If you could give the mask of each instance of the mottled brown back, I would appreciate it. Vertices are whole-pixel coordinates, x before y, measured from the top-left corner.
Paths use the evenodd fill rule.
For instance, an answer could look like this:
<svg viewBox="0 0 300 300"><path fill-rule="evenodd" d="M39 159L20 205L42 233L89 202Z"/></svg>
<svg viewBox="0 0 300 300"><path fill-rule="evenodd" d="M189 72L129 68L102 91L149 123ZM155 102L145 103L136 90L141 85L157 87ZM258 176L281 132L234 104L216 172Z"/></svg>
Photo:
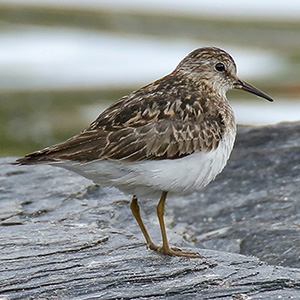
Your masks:
<svg viewBox="0 0 300 300"><path fill-rule="evenodd" d="M223 137L227 127L232 125L234 121L233 115L227 100L217 93L207 84L206 76L202 82L195 69L198 54L199 68L201 67L201 55L207 56L206 51L200 49L189 54L192 58L191 67L196 76L187 75L188 55L172 73L120 99L101 114L88 128L78 135L62 143L27 155L16 162L22 164L30 164L66 160L85 162L102 159L129 161L172 159L180 158L198 151L207 152L217 148L220 141ZM220 50L219 56L224 56L223 60L232 60L228 54ZM216 72L210 70L212 66L207 66L207 72ZM204 75L206 65L204 65Z"/></svg>

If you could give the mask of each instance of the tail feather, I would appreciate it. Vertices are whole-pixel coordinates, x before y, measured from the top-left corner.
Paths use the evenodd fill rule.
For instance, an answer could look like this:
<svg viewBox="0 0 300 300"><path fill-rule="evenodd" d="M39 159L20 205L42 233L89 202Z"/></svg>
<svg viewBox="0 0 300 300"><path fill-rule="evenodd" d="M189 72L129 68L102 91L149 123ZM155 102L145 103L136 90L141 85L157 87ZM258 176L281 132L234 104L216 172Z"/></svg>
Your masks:
<svg viewBox="0 0 300 300"><path fill-rule="evenodd" d="M98 133L96 135L94 131L85 131L78 135L71 138L66 141L56 145L49 147L43 149L29 154L16 160L13 164L18 165L28 165L59 162L68 160L77 161L86 161L90 159L98 159L102 148L105 141L105 136Z"/></svg>

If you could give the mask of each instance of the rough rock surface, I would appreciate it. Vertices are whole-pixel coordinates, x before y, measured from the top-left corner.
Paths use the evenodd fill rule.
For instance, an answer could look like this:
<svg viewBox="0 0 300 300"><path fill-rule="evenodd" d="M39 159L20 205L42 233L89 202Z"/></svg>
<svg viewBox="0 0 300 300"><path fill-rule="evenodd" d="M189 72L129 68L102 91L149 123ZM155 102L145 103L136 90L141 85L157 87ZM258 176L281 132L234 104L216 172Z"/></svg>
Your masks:
<svg viewBox="0 0 300 300"><path fill-rule="evenodd" d="M185 197L174 196L167 199L166 220L170 242L174 245L184 248L196 249L203 256L202 260L171 257L165 257L146 249L143 238L129 210L130 197L112 189L97 187L91 182L71 172L48 166L16 166L8 164L15 158L1 158L0 164L0 299L198 299L300 299L300 122L266 127L239 127L238 137L234 151L224 172L202 192ZM139 199L146 224L155 241L159 241L160 237L155 212L155 202Z"/></svg>

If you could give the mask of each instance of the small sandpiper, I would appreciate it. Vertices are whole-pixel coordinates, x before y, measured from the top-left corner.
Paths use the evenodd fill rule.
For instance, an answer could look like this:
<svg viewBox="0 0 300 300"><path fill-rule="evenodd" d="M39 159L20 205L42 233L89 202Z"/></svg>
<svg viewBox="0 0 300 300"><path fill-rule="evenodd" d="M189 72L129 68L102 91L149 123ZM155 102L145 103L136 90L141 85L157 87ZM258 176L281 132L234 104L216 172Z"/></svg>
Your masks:
<svg viewBox="0 0 300 300"><path fill-rule="evenodd" d="M237 69L233 58L225 51L215 47L198 48L187 55L171 73L123 97L100 114L89 127L77 135L59 144L37 151L17 160L15 164L37 164L44 163L65 168L92 180L102 186L113 186L124 192L134 195L129 206L146 240L148 248L167 255L190 257L201 257L198 253L171 247L169 245L165 229L164 218L165 203L168 192L185 193L201 190L213 180L224 168L232 150L236 134L236 125L233 111L226 97L226 92L230 89L241 89L273 102L271 97L237 77ZM156 194L158 191L161 195L157 208L157 212L162 238L162 246L157 246L151 239L141 218L137 197L147 194Z"/></svg>

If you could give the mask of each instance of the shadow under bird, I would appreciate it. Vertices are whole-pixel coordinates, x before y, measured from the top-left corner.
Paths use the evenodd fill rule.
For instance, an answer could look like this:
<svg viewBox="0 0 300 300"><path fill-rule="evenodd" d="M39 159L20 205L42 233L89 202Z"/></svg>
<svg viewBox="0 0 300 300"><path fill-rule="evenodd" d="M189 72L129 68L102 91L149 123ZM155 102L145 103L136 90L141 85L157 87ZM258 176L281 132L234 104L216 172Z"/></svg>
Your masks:
<svg viewBox="0 0 300 300"><path fill-rule="evenodd" d="M232 150L236 134L236 126L233 111L226 97L226 92L231 89L238 89L246 91L273 102L271 97L237 77L237 69L233 58L225 51L215 47L198 48L186 56L171 73L123 97L100 114L90 126L77 135L59 144L37 151L17 160L15 164L27 165L44 163L65 168L75 172L103 186L115 186L120 190L133 196L130 206L132 212L146 240L148 248L167 255L190 257L201 257L198 253L169 246L164 223L165 202L168 192L185 193L201 190L214 179L224 168ZM162 246L157 246L151 239L141 218L137 197L149 194L155 195L158 191L161 195L157 208L157 212L162 238Z"/></svg>

